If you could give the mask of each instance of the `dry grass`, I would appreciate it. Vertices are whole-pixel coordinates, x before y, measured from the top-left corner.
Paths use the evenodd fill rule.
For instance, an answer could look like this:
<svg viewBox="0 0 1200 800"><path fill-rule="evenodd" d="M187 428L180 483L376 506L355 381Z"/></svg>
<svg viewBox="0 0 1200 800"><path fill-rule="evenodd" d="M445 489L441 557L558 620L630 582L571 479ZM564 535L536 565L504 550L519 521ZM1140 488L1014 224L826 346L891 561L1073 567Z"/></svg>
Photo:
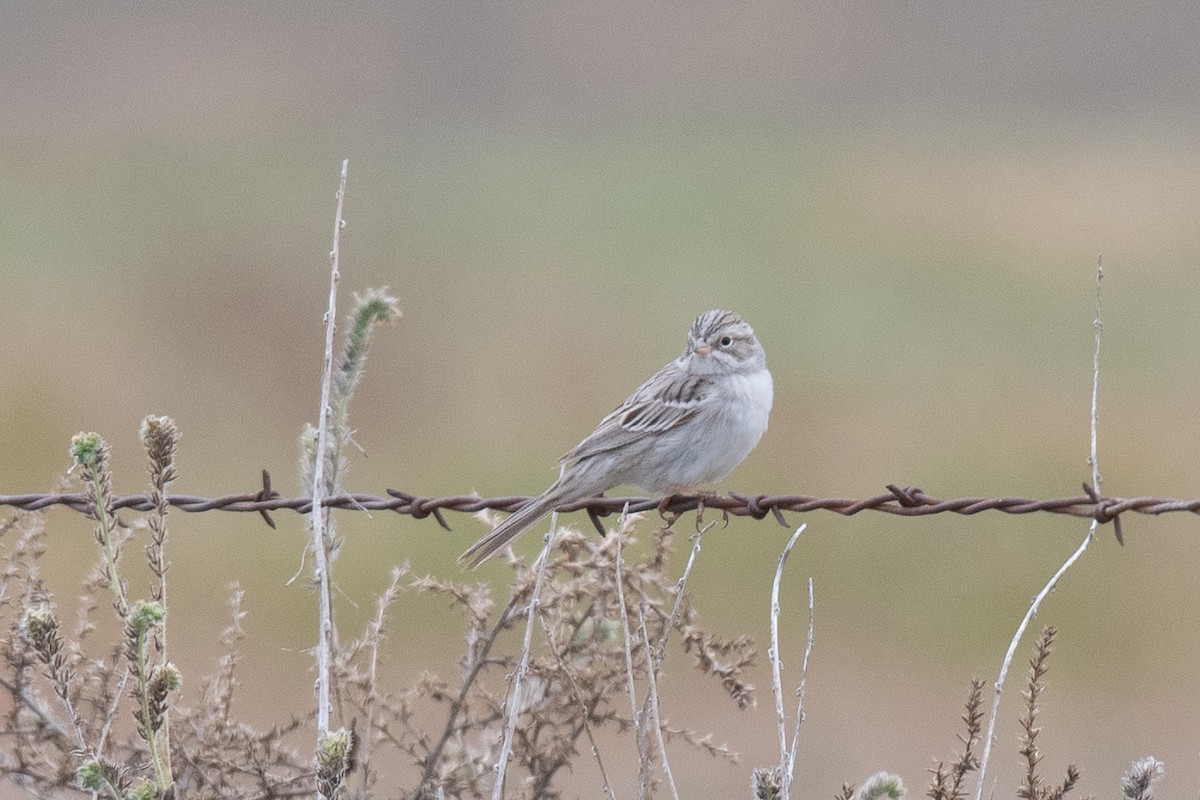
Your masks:
<svg viewBox="0 0 1200 800"><path fill-rule="evenodd" d="M184 701L165 653L165 618L156 599L129 601L122 613L113 588L135 564L121 558L121 548L99 542L96 578L83 587L81 624L73 637L62 633L55 600L37 578L47 536L40 514L20 513L3 525L2 536L7 548L0 584L1 612L10 635L4 643L2 685L6 709L0 729L0 775L38 797L53 797L88 790L105 797L263 798L313 794L317 785L324 797L396 796L395 775L415 776L402 797L482 797L489 794L505 711L506 679L522 653L514 629L522 625L535 574L520 560L510 556L513 580L510 592L498 600L487 586L395 571L370 623L359 637L336 646L331 663L335 713L350 731L313 760L297 742L313 734L314 719L288 720L264 730L238 719L235 700L241 631L240 590L231 590L232 620L192 703ZM743 635L728 641L703 627L691 601L665 572L672 553L672 530L656 530L648 547L633 548L636 517L602 540L570 529L560 532L538 605L539 638L531 659L505 787L505 797L556 797L560 779L580 757L594 758L606 768L595 742L600 730L632 733L647 720L631 717L626 693L628 647L636 685L650 687L668 636L673 633L701 673L711 676L733 713L753 703L753 689L744 675L756 656L753 644ZM378 646L387 629L387 612L406 590L441 595L461 618L464 647L459 676L417 675L406 685L386 685L378 665ZM664 717L660 725L663 741L682 743L734 762L737 755L702 732L674 726ZM155 511L149 530L145 569L161 579L164 575L165 518ZM109 605L124 621L122 642L94 642L91 612ZM168 730L172 773L164 784L154 766L151 740L162 743ZM431 703L441 711L437 729L417 727L417 705ZM654 762L657 736L641 736L647 763ZM622 629L619 602L624 597L626 616L639 622L632 634ZM623 564L618 593L616 560L620 551L641 553ZM378 764L387 764L388 790L382 791ZM164 583L157 582L151 592L165 599ZM659 779L650 774L646 788L653 792ZM136 725L120 723L132 711Z"/></svg>
<svg viewBox="0 0 1200 800"><path fill-rule="evenodd" d="M9 635L2 645L4 712L0 720L0 776L35 797L96 793L100 797L282 798L320 793L325 797L488 797L504 725L508 678L521 655L519 633L536 575L527 564L510 555L511 590L499 598L485 585L410 574L398 567L362 635L337 647L333 659L334 710L348 731L316 756L298 743L314 734L314 717L287 720L263 730L238 719L235 700L242 617L238 587L231 588L231 621L214 654L214 668L188 703L167 679L164 620L146 612L159 600L134 600L127 605L122 641L98 642L91 616L103 605L118 610L111 579L132 565L106 563L108 549L98 542L96 570L79 598L80 622L69 635L62 630L56 601L38 577L48 535L41 515L21 512L0 526L0 541L6 549L0 581L0 612ZM530 659L503 796L517 798L561 797L561 779L582 759L595 759L610 797L609 777L629 778L635 760L602 754L596 742L601 731L617 732L638 743L645 795L665 792L657 736L645 735L651 694L667 637L674 634L734 713L753 702L754 690L745 679L756 649L744 636L726 640L700 625L698 610L666 570L673 554L671 528L655 530L647 546L633 548L636 517L603 539L568 529L559 532L538 605L538 633ZM456 677L423 673L395 686L382 681L377 652L392 608L408 591L440 595L461 620L463 653ZM1040 774L1037 724L1055 630L1047 627L1034 648L1020 719L1020 754L1027 769L1016 795L1024 800L1063 800L1080 778L1073 764L1061 780L1049 782ZM960 750L950 762L937 762L926 795L933 800L963 800L967 776L978 769L984 682L975 679L966 699ZM659 724L663 741L693 747L735 763L737 754L698 731L673 727L665 717ZM1135 763L1123 780L1127 800L1148 800L1162 764L1149 758ZM905 796L898 778L881 773L837 796L859 800ZM148 531L145 570L162 577L165 521L132 528ZM750 770L750 797L782 798L779 767ZM165 742L169 730L170 783L160 785L150 739ZM629 713L627 651L633 683L647 693L637 715ZM420 727L419 703L437 707L437 727ZM620 621L623 596L626 618L637 621L629 631ZM640 554L617 570L618 554ZM121 724L132 712L136 725Z"/></svg>

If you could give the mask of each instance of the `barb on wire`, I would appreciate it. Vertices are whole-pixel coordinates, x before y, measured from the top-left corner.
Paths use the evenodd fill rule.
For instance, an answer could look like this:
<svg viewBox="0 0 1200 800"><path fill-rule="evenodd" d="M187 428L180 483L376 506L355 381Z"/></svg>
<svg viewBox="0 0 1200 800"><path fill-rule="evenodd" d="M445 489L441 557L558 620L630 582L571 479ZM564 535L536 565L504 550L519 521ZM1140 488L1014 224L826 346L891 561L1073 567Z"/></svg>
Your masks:
<svg viewBox="0 0 1200 800"><path fill-rule="evenodd" d="M861 499L823 498L804 495L748 495L732 492L727 495L678 495L664 499L637 497L594 497L562 505L559 512L586 511L594 521L611 514L619 514L628 503L630 513L657 510L671 516L703 508L735 516L762 519L770 515L782 525L790 527L782 512L804 513L821 510L849 516L868 510L900 516L923 516L942 513L971 515L986 511L1020 514L1042 512L1094 519L1101 524L1112 522L1119 531L1121 514L1128 512L1152 515L1176 512L1200 513L1200 500L1148 496L1127 498L1101 496L1087 483L1081 496L1046 499L1014 497L967 497L941 500L916 487L889 485L885 493ZM428 498L389 488L385 497L361 493L341 493L322 498L322 507L366 511L390 511L420 519L432 516L445 530L451 530L443 512L473 513L487 509L512 513L530 499L524 496L481 497L475 494ZM291 510L303 514L312 512L311 497L283 497L269 488L269 476L265 476L263 490L211 498L182 494L168 494L167 503L185 512L225 511L262 513L269 520L270 511ZM31 511L60 505L85 514L89 501L85 493L0 494L0 505ZM114 496L112 510L150 511L154 507L148 495Z"/></svg>

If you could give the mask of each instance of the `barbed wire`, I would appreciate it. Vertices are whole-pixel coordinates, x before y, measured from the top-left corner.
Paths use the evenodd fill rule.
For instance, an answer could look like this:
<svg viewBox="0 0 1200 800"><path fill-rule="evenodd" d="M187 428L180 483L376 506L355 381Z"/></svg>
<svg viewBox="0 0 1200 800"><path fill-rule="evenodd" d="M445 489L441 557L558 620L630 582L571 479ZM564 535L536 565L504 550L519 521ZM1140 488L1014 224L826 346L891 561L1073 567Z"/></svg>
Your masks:
<svg viewBox="0 0 1200 800"><path fill-rule="evenodd" d="M851 516L867 510L912 517L946 513L971 515L990 510L1011 514L1043 512L1095 519L1101 524L1112 522L1117 538L1121 541L1120 514L1131 512L1152 515L1177 512L1200 514L1200 499L1153 497L1120 498L1100 496L1085 482L1081 496L1047 499L1012 497L966 497L950 499L933 498L918 487L888 485L886 493L859 499L813 497L806 495L747 495L734 492L727 494L674 495L666 498L624 497L594 497L562 505L560 512L586 511L602 533L601 517L621 513L628 503L629 512L657 511L671 520L690 511L716 510L726 515L763 519L770 515L783 526L791 527L782 512L805 513L820 510ZM481 497L475 494L428 498L389 488L385 497L361 493L342 493L323 498L324 507L355 511L390 511L420 519L432 516L445 530L451 530L443 512L475 513L484 510L514 512L531 498L524 496ZM210 511L257 512L274 528L270 512L288 509L305 515L313 510L310 497L285 498L270 488L270 477L265 472L262 490L211 498L182 494L167 495L169 505L193 513ZM92 502L86 493L41 493L0 496L0 505L30 511L62 506L87 514ZM151 511L153 507L148 495L114 496L111 510Z"/></svg>

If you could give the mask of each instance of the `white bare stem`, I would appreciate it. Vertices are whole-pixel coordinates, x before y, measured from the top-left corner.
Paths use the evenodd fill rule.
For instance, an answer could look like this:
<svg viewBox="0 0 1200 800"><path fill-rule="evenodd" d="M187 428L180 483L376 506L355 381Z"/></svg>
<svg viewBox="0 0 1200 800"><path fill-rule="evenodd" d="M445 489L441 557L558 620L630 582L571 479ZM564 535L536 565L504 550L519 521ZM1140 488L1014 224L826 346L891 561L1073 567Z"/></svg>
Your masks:
<svg viewBox="0 0 1200 800"><path fill-rule="evenodd" d="M531 656L534 622L540 597L540 592L548 567L549 558L557 535L557 512L551 514L550 529L545 538L545 544L534 565L535 579L527 609L526 624L521 655L507 702L505 713L506 725L499 756L494 768L495 776L492 793L492 800L502 800L505 775L519 718L523 709L523 699L524 681L527 675Z"/></svg>
<svg viewBox="0 0 1200 800"><path fill-rule="evenodd" d="M779 558L773 580L770 611L771 633L771 644L768 654L772 669L772 682L778 730L779 756L779 766L782 784L782 795L784 800L788 800L790 788L786 766L789 760L789 750L786 729L786 715L784 709L781 671L782 667L779 646L779 623L780 605L779 596L784 566L791 551L807 525L800 525L789 539Z"/></svg>
<svg viewBox="0 0 1200 800"><path fill-rule="evenodd" d="M615 579L622 625L626 666L627 688L635 734L635 744L638 756L638 784L639 800L645 798L648 787L648 760L645 745L645 724L646 714L639 711L634 676L632 652L632 634L630 628L624 593L622 567L622 545L628 517L628 504L626 504L621 517L617 534L615 560Z"/></svg>
<svg viewBox="0 0 1200 800"><path fill-rule="evenodd" d="M653 651L645 620L646 597L643 595L639 608L639 626L648 672L647 701L649 708L649 720L654 727L662 768L668 784L673 800L679 800L679 795L669 763L662 728L659 706L657 681L655 671L653 667Z"/></svg>
<svg viewBox="0 0 1200 800"><path fill-rule="evenodd" d="M789 794L794 772L794 768L797 755L800 730L805 717L804 710L804 701L809 663L814 641L815 613L813 580L810 576L808 583L808 608L809 612L806 645L802 667L801 678L797 692L797 708L793 733L787 761L786 770L782 771L782 785L784 789L785 797Z"/></svg>
<svg viewBox="0 0 1200 800"><path fill-rule="evenodd" d="M974 800L981 800L1004 683L1016 649L1026 629L1037 613L1043 600L1055 587L1063 575L1084 553L1093 539L1099 523L1093 519L1084 538L1078 547L1063 563L1032 601L1009 644L995 684L987 732L984 742L974 796ZM1097 453L1098 392L1099 360L1102 327L1101 318L1101 285L1103 277L1102 263L1098 261L1097 268L1096 311L1094 323L1094 348L1090 424L1090 451L1088 462L1091 467L1093 489L1098 497L1100 493L1100 478Z"/></svg>
<svg viewBox="0 0 1200 800"><path fill-rule="evenodd" d="M317 735L319 744L329 731L331 707L330 694L330 666L333 623L325 515L322 506L325 484L325 455L329 435L330 399L332 387L333 345L335 327L337 290L340 280L339 257L341 231L344 227L343 210L349 163L347 159L342 162L339 187L336 197L335 220L330 258L330 283L328 303L324 319L325 327L325 343L315 460L312 480L310 521L319 599L319 625L317 647L317 672L316 681L317 703Z"/></svg>

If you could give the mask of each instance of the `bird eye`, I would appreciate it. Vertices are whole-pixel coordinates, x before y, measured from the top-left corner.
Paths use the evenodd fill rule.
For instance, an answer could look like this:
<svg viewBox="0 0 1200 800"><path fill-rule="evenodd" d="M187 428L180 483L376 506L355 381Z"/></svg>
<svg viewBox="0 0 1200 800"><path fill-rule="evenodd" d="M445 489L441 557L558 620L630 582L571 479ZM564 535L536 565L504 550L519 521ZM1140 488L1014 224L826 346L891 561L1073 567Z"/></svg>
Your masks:
<svg viewBox="0 0 1200 800"><path fill-rule="evenodd" d="M727 335L722 337L719 341L720 347L727 348L732 345L733 341L730 336Z"/></svg>

